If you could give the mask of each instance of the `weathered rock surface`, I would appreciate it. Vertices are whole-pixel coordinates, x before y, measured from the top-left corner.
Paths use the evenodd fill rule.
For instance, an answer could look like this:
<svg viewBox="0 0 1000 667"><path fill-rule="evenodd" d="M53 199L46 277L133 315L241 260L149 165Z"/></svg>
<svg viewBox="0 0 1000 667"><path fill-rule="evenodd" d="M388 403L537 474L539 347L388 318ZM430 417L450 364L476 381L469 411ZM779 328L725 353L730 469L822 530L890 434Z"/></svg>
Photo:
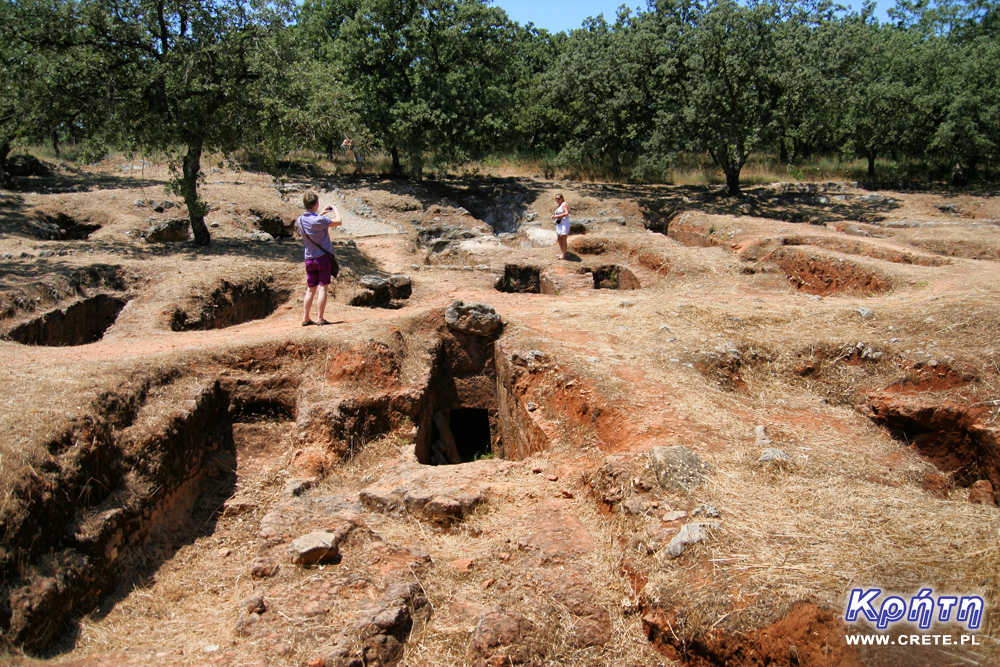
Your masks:
<svg viewBox="0 0 1000 667"><path fill-rule="evenodd" d="M969 496L969 502L975 504L980 504L994 507L997 505L993 486L989 480L979 480L971 485Z"/></svg>
<svg viewBox="0 0 1000 667"><path fill-rule="evenodd" d="M654 447L651 451L650 459L652 468L661 487L665 490L672 493L687 493L701 485L707 480L706 475L710 470L709 465L694 452L682 446L672 447Z"/></svg>
<svg viewBox="0 0 1000 667"><path fill-rule="evenodd" d="M445 315L445 321L450 329L459 333L484 337L489 337L498 333L502 326L502 319L491 306L481 303L465 303L461 301L455 301L446 308Z"/></svg>
<svg viewBox="0 0 1000 667"><path fill-rule="evenodd" d="M364 507L370 510L399 515L407 514L424 519L441 528L448 528L460 521L474 508L487 500L492 485L491 478L502 474L512 466L511 462L500 460L483 460L460 465L440 466L429 466L418 463L411 447L402 460L391 468L372 484L362 489L360 493L360 500Z"/></svg>
<svg viewBox="0 0 1000 667"><path fill-rule="evenodd" d="M343 523L335 531L318 531L307 534L292 541L288 548L294 563L298 565L310 565L336 561L339 557L339 544L350 532L353 527L350 523Z"/></svg>
<svg viewBox="0 0 1000 667"><path fill-rule="evenodd" d="M704 523L695 523L685 524L680 531L660 554L664 555L668 558L673 559L680 557L690 545L706 541L710 539L712 532L720 529L721 524L717 522L708 522Z"/></svg>

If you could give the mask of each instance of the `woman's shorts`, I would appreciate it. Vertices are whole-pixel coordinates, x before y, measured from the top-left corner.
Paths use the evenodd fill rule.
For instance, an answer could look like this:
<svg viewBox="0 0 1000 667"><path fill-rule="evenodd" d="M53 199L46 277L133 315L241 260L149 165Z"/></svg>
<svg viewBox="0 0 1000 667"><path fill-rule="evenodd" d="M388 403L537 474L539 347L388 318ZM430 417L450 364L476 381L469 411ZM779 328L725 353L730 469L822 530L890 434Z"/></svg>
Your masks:
<svg viewBox="0 0 1000 667"><path fill-rule="evenodd" d="M331 283L332 267L332 262L330 256L324 255L315 259L307 259L305 263L307 275L307 286L311 287L315 287L319 285L328 285Z"/></svg>
<svg viewBox="0 0 1000 667"><path fill-rule="evenodd" d="M570 232L570 222L568 218L562 218L557 222L556 227L556 231L558 236L568 236Z"/></svg>

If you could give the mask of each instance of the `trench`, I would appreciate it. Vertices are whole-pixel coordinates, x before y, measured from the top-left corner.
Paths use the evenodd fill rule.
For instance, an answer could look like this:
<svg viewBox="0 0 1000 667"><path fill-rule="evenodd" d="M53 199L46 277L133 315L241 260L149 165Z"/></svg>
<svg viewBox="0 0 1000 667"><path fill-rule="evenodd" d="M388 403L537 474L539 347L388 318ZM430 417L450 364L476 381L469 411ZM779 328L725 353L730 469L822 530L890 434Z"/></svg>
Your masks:
<svg viewBox="0 0 1000 667"><path fill-rule="evenodd" d="M594 285L594 289L629 290L640 289L641 285L639 280L630 269L617 265L604 265L592 270Z"/></svg>
<svg viewBox="0 0 1000 667"><path fill-rule="evenodd" d="M987 428L981 423L982 410L945 402L939 404L886 397L872 397L868 406L871 419L888 430L891 435L904 446L911 447L943 473L952 485L959 487L969 487L979 480L989 480L994 489L1000 489L1000 438L996 429Z"/></svg>
<svg viewBox="0 0 1000 667"><path fill-rule="evenodd" d="M290 297L290 290L274 287L274 278L269 276L240 282L224 281L207 295L196 299L188 309L177 306L171 314L169 324L172 331L208 330L225 328L251 321L265 318L271 314Z"/></svg>
<svg viewBox="0 0 1000 667"><path fill-rule="evenodd" d="M3 338L27 345L60 347L82 345L92 343L102 339L106 332L114 323L127 302L125 298L105 294L101 294L78 302L66 308L53 310L16 327L10 330Z"/></svg>
<svg viewBox="0 0 1000 667"><path fill-rule="evenodd" d="M256 517L274 500L264 490L278 488L302 427L295 420L302 408L301 378L276 350L246 352L243 358L267 357L266 374L242 370L241 361L211 380L168 371L128 395L103 395L91 414L47 447L55 457L41 479L27 481L16 491L27 511L0 516L0 631L10 644L41 656L57 645L72 648L81 616L99 606L108 610L185 546L202 538L239 533L252 542L256 538L257 520L245 521L248 512ZM329 413L332 437L362 443L393 432L408 419L417 427L414 437L417 459L424 464L464 463L491 457L520 459L549 445L513 388L522 362L499 350L496 338L445 331L433 340L424 384L412 394L389 387L384 394L349 393L334 401ZM454 458L443 458L440 443L449 431L454 441ZM301 356L285 349L292 359L301 360Z"/></svg>
<svg viewBox="0 0 1000 667"><path fill-rule="evenodd" d="M542 277L541 270L534 266L511 264L506 264L503 275L496 281L495 290L507 293L542 293Z"/></svg>
<svg viewBox="0 0 1000 667"><path fill-rule="evenodd" d="M842 293L858 293L868 295L880 294L892 290L892 285L889 279L876 271L870 270L848 261L814 255L793 246L782 246L763 259L777 265L784 273L795 289L811 294L825 296Z"/></svg>

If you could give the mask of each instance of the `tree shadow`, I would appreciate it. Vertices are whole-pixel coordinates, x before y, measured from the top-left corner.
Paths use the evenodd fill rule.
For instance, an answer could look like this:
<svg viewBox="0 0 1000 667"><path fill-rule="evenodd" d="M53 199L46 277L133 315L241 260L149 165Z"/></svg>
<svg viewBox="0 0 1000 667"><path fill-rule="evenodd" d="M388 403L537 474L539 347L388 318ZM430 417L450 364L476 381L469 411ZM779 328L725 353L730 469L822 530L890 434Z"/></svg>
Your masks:
<svg viewBox="0 0 1000 667"><path fill-rule="evenodd" d="M128 189L160 187L165 186L165 181L146 177L139 171L140 176L136 177L133 165L122 165L121 169L129 169L118 174L95 173L83 171L79 168L64 164L57 170L48 165L45 173L37 175L18 176L8 188L14 192L33 192L41 194L59 194L111 189Z"/></svg>

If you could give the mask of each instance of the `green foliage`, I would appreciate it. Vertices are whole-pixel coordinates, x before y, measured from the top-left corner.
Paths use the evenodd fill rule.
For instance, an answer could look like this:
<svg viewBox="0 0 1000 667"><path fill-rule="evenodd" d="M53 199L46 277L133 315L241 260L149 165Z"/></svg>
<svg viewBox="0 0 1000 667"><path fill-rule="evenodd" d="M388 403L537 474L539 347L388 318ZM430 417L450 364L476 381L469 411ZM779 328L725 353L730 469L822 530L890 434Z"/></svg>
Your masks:
<svg viewBox="0 0 1000 667"><path fill-rule="evenodd" d="M280 134L272 129L272 122L282 120L281 105L274 100L281 95L283 77L294 70L285 69L293 56L277 37L288 21L287 8L279 3L250 3L239 0L212 1L200 0L90 0L86 8L108 68L108 81L115 93L108 122L109 129L123 146L162 151L173 156L177 175L172 188L184 197L197 244L206 245L210 239L204 219L208 207L197 194L203 150L231 151L241 147L253 147L259 154L271 146L284 147ZM183 156L176 151L182 145Z"/></svg>
<svg viewBox="0 0 1000 667"><path fill-rule="evenodd" d="M283 0L0 0L0 183L7 154L18 145L74 143L76 153L99 154L109 149L166 153L177 168L174 189L185 197L198 243L209 241L198 191L203 151L240 152L257 164L276 169L288 150L321 150L332 158L347 135L366 156L383 149L397 174L405 161L414 177L489 155L517 155L533 160L540 173L621 180L718 182L720 171L731 194L739 194L741 180L763 177L744 169L755 153L774 151L779 161L764 170L809 179L823 170L805 165L813 154L866 160L863 177L950 176L957 184L977 180L1000 156L1000 0L898 0L891 24L877 21L872 1L852 12L825 0L651 0L644 11L620 10L613 20L595 17L567 35L514 24L487 0L306 0L294 6ZM713 167L689 166L698 154L711 157ZM833 168L854 176L854 165Z"/></svg>
<svg viewBox="0 0 1000 667"><path fill-rule="evenodd" d="M615 24L608 24L603 18L589 19L582 29L573 31L549 74L545 98L548 105L560 111L565 120L566 135L560 155L562 164L607 163L617 178L621 178L626 169L633 165L652 126L653 116L650 77L656 63L655 43L650 33L633 25L629 13L623 10Z"/></svg>
<svg viewBox="0 0 1000 667"><path fill-rule="evenodd" d="M355 15L344 22L335 45L347 85L352 92L361 121L380 140L393 157L394 170L400 170L400 153L408 159L411 175L421 179L426 159L434 163L465 160L485 153L503 140L511 118L516 71L511 43L516 32L504 13L480 0L363 0Z"/></svg>
<svg viewBox="0 0 1000 667"><path fill-rule="evenodd" d="M6 183L5 159L14 146L35 142L49 142L58 154L60 142L68 139L83 140L95 133L99 126L103 100L94 92L102 90L99 55L92 47L93 32L80 18L78 5L71 2L47 2L43 0L0 0L0 184Z"/></svg>

